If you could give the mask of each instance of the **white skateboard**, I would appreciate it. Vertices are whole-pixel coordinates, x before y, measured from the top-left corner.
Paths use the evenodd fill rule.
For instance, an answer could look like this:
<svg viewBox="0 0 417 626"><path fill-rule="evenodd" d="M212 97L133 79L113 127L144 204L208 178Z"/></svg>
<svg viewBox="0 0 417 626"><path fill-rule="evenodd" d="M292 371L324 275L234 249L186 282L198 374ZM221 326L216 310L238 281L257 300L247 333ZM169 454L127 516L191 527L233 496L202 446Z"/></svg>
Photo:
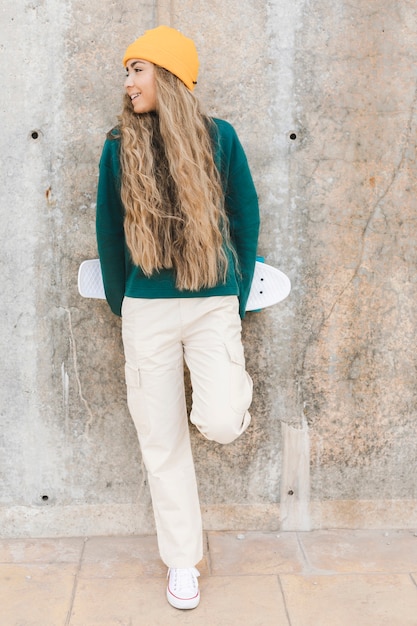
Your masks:
<svg viewBox="0 0 417 626"><path fill-rule="evenodd" d="M289 278L281 271L261 261L256 261L255 270L250 292L246 307L246 311L259 310L280 302L288 296L291 290L291 283ZM78 290L81 296L87 298L105 299L105 295L99 259L85 260L80 264L78 275Z"/></svg>

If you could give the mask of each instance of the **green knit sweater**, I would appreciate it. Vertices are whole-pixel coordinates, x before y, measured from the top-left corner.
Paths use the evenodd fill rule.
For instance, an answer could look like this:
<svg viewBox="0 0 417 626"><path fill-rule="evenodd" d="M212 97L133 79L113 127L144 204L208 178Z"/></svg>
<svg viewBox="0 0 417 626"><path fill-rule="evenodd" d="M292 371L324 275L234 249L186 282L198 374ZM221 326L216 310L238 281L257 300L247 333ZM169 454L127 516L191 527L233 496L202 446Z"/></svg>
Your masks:
<svg viewBox="0 0 417 626"><path fill-rule="evenodd" d="M111 309L117 315L121 316L121 307L124 296L142 298L161 298L206 297L218 295L238 295L240 305L240 316L244 317L246 304L250 289L255 265L259 227L259 213L257 196L244 151L233 127L226 121L213 119L215 124L212 133L216 166L220 172L225 194L225 205L230 224L231 239L235 249L239 263L239 269L235 269L235 260L229 250L229 268L226 281L213 287L198 291L178 290L175 285L175 276L173 270L160 270L148 278L131 260L124 236L124 211L120 196L120 167L119 154L120 140L115 136L106 139L100 161L97 200L96 233L106 298Z"/></svg>

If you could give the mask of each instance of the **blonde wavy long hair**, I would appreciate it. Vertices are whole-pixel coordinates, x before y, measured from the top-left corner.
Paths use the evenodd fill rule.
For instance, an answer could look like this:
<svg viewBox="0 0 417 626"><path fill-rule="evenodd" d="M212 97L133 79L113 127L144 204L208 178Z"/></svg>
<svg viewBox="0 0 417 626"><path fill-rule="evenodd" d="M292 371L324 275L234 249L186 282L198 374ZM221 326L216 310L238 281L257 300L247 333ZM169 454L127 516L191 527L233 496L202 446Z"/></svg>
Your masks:
<svg viewBox="0 0 417 626"><path fill-rule="evenodd" d="M214 123L202 113L197 99L178 78L165 69L155 66L157 109L155 113L135 114L129 97L125 96L123 111L119 118L121 142L121 196L125 211L124 227L126 240L133 262L148 276L162 269L174 268L177 289L196 291L226 281L228 259L225 247L231 248L221 180L214 161L210 125Z"/></svg>

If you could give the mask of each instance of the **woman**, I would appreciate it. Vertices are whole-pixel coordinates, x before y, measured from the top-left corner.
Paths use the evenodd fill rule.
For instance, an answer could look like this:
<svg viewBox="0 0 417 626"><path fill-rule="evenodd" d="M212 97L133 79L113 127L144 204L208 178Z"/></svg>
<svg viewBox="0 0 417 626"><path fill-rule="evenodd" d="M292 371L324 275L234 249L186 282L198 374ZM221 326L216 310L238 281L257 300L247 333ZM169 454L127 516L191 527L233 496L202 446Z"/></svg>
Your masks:
<svg viewBox="0 0 417 626"><path fill-rule="evenodd" d="M97 240L107 301L115 314L121 316L128 404L137 432L149 481L161 558L168 567L167 599L173 607L184 609L197 607L200 597L195 565L202 559L202 524L193 459L191 452L184 389L183 358L189 368L193 393L190 420L206 438L224 444L234 441L249 426L252 382L245 370L240 318L243 317L255 266L259 221L257 197L243 149L231 124L204 116L193 91L197 81L198 57L194 42L174 29L162 26L148 31L127 48L123 61L126 71L124 106L117 127L108 134L101 157L97 202Z"/></svg>

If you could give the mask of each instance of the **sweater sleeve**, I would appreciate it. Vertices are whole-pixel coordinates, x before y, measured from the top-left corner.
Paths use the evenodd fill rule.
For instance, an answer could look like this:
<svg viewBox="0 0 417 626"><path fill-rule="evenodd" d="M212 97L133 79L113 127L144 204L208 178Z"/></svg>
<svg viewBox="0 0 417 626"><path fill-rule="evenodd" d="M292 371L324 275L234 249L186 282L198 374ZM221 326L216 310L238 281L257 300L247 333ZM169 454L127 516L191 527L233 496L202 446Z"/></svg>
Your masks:
<svg viewBox="0 0 417 626"><path fill-rule="evenodd" d="M119 184L118 141L114 139L106 139L100 161L97 195L96 234L105 293L108 304L114 314L121 316L121 308L125 290L125 270L124 219L124 212L120 197Z"/></svg>
<svg viewBox="0 0 417 626"><path fill-rule="evenodd" d="M231 239L237 254L239 265L239 304L240 316L244 318L246 305L249 295L255 267L260 223L258 200L256 191L250 171L245 153L234 129L229 125L231 132L231 140L228 146L228 165L226 169L227 176L226 181L226 193L225 200L227 213L229 218Z"/></svg>

